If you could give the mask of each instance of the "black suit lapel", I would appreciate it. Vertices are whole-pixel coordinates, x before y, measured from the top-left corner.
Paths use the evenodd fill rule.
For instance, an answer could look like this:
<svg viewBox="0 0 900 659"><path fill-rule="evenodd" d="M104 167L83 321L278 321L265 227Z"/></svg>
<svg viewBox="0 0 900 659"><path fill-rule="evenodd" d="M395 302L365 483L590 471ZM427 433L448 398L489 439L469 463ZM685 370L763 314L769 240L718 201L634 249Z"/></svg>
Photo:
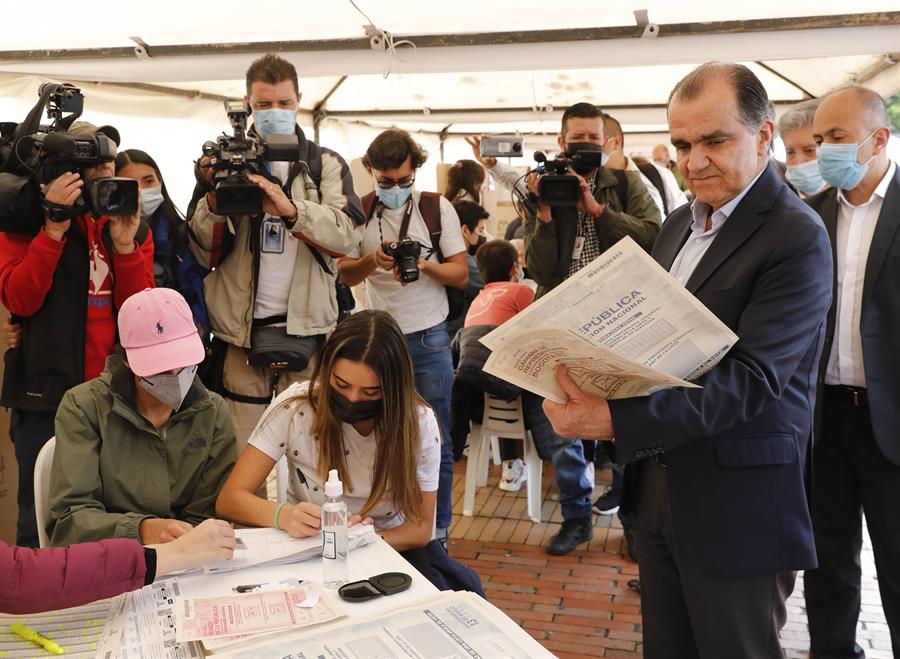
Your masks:
<svg viewBox="0 0 900 659"><path fill-rule="evenodd" d="M894 176L889 186L879 215L869 251L866 267L862 300L864 306L872 293L873 287L886 257L893 238L900 224L900 168L896 168Z"/></svg>
<svg viewBox="0 0 900 659"><path fill-rule="evenodd" d="M675 259L688 238L693 219L689 204L680 211L675 211L664 225L662 233L654 246L652 256L666 271L670 270Z"/></svg>
<svg viewBox="0 0 900 659"><path fill-rule="evenodd" d="M783 184L773 166L769 163L763 173L727 219L712 243L697 265L686 284L686 289L694 294L720 266L748 239L765 223L764 213L770 209Z"/></svg>

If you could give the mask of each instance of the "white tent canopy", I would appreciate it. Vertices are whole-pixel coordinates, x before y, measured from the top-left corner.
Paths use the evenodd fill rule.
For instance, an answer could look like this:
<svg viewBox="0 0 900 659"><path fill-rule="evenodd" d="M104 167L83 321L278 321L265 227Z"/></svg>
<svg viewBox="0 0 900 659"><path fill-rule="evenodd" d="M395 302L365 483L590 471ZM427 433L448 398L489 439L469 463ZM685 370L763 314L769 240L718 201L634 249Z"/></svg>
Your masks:
<svg viewBox="0 0 900 659"><path fill-rule="evenodd" d="M554 2L458 0L450 5L428 2L380 2L355 0L367 19L347 0L318 4L276 1L249 12L246 2L180 3L164 0L146 4L83 0L73 20L56 19L70 14L71 6L54 0L41 6L41 15L55 17L35 24L30 8L19 4L6 8L8 25L32 27L5 31L0 53L0 120L19 120L34 102L41 79L80 81L87 98L84 119L118 126L125 147L144 148L158 158L176 199L183 204L193 182L187 166L203 142L228 126L220 99L243 95L245 67L263 52L275 51L296 64L301 76L301 122L349 160L360 155L380 128L395 124L418 132L426 148L448 162L471 154L460 135L477 132L519 132L528 136L527 150L552 145L562 109L578 101L593 101L621 121L628 137L627 151L641 151L666 138L665 103L672 86L696 64L712 59L744 62L758 74L778 110L851 81L862 82L888 97L900 90L900 20L896 0L857 1L848 16L846 3L800 0L791 3L760 1L746 6L709 0L687 3L651 0L610 3L564 0ZM372 49L363 27L371 20L380 29L413 42L416 47L397 45L394 52ZM434 157L419 179L423 187L433 183ZM643 9L656 30L638 24L634 11Z"/></svg>

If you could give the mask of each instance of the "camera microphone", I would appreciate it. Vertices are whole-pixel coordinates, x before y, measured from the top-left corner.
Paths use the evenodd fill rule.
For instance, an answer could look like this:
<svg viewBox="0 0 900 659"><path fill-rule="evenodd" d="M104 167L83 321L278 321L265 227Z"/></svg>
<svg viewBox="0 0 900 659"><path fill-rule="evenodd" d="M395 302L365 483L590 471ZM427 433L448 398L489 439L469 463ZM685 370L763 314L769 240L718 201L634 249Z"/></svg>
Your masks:
<svg viewBox="0 0 900 659"><path fill-rule="evenodd" d="M545 163L548 159L546 155L543 151L535 151L533 157L536 162L541 163Z"/></svg>

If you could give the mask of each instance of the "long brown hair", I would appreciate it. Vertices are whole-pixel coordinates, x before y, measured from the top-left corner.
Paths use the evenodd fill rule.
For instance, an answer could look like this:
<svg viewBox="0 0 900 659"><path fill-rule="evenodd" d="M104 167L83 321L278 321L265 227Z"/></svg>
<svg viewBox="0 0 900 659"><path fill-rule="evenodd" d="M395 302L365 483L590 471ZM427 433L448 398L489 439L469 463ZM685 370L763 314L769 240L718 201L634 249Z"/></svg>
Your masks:
<svg viewBox="0 0 900 659"><path fill-rule="evenodd" d="M457 197L461 191L465 191L475 201L479 201L479 188L484 182L486 174L484 168L475 160L463 159L456 162L448 171L447 187L444 196L452 202L457 201Z"/></svg>
<svg viewBox="0 0 900 659"><path fill-rule="evenodd" d="M341 422L335 415L328 401L328 393L334 364L340 358L367 364L380 378L383 411L375 421L377 443L370 495L360 513L364 518L385 496L390 497L395 507L414 523L420 522L421 492L417 475L417 461L421 451L421 439L419 429L419 409L426 404L416 391L412 361L405 338L395 320L387 312L367 310L356 313L340 323L326 341L312 374L308 397L315 414L311 429L318 442L318 474L324 479L330 469L337 469L343 484L350 492L354 489L346 463Z"/></svg>

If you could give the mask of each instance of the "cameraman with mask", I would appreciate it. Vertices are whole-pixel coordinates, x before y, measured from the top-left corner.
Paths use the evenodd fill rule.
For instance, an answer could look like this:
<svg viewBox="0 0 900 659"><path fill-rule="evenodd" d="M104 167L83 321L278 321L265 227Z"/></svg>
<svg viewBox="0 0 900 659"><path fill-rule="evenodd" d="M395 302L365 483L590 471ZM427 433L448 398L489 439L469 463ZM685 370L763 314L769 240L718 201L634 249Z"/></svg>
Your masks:
<svg viewBox="0 0 900 659"><path fill-rule="evenodd" d="M651 249L660 229L660 214L638 172L617 170L602 166L586 171L569 171L579 178L582 197L577 206L548 206L539 202L540 173L530 173L526 180L533 204L526 205L524 229L528 273L538 284L537 297L542 296L571 276L625 236L630 236L647 251ZM560 502L564 521L558 534L551 539L546 551L554 555L565 555L592 537L592 498L594 484L585 473L587 466L579 439L565 440L561 439L551 447L551 457L557 474L579 474L577 482L567 477L567 483L560 483ZM558 143L562 155L570 157L582 150L592 151L607 145L603 112L591 103L578 103L564 111ZM603 153L602 163L609 157Z"/></svg>
<svg viewBox="0 0 900 659"><path fill-rule="evenodd" d="M417 191L414 187L416 172L426 160L427 154L406 131L389 129L376 136L362 160L375 182L375 192L362 199L368 220L357 249L339 263L341 281L350 287L366 281L366 308L387 310L397 322L405 336L411 353L417 391L434 410L443 436L436 516L437 538L445 544L452 508L453 453L450 438L450 407L454 376L446 321L450 310L447 287L464 290L468 282L467 248L456 211L446 198L435 193Z"/></svg>
<svg viewBox="0 0 900 659"><path fill-rule="evenodd" d="M267 162L268 177L250 174L248 178L263 190L262 214L227 217L216 213L215 194L211 190L214 170L202 167L210 160L206 156L199 161L208 190L189 214L189 225L197 240L189 243L201 266L215 269L204 278L204 291L211 328L225 354L221 370L221 391L233 414L239 453L274 394L298 380L312 367L311 357L338 320L335 258L349 252L357 242L356 226L365 222L354 189L349 168L341 156L308 140L296 122L299 99L298 72L289 61L269 53L251 64L246 73L247 100L254 122L249 134L265 142L273 134L297 135L301 162ZM293 362L298 368L252 365L267 361L253 358L261 350L263 331L270 337L281 331L280 343L302 358Z"/></svg>
<svg viewBox="0 0 900 659"><path fill-rule="evenodd" d="M13 409L10 430L19 468L17 546L38 547L34 507L34 466L39 451L54 432L54 415L65 390L99 375L116 342L116 312L130 295L153 285L153 243L148 227L140 221L140 210L132 216L93 216L88 210L70 219L62 219L66 208L78 204L85 182L114 175L114 165L112 159L80 171L62 174L43 188L44 206L57 212L55 222L48 213L41 229L33 236L0 232L0 301L21 322L21 342L7 354L1 403ZM118 133L110 127L97 128L79 121L68 130L74 134L95 134L118 143Z"/></svg>

